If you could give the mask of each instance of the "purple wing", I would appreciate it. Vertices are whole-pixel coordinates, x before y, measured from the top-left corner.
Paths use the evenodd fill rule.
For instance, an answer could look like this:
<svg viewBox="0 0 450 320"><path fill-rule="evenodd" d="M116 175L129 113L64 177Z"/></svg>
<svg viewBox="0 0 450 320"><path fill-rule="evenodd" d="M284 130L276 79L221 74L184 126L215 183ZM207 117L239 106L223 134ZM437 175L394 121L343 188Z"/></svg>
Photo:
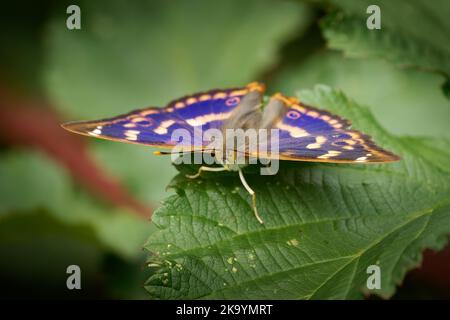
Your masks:
<svg viewBox="0 0 450 320"><path fill-rule="evenodd" d="M264 91L264 85L257 83L251 83L245 87L211 91L199 93L184 97L171 102L165 108L156 108L152 107L133 111L127 114L108 119L89 121L70 122L62 125L65 129L79 134L117 141L131 143L170 148L179 143L172 139L172 133L177 129L186 129L193 139L196 127L205 130L212 128L220 128L223 123L230 115L232 110L237 106L244 95L253 90ZM194 140L188 144L193 148L202 148L202 139Z"/></svg>
<svg viewBox="0 0 450 320"><path fill-rule="evenodd" d="M394 154L379 147L375 144L369 136L358 131L349 129L350 125L349 121L325 111L301 104L296 98L289 98L277 93L272 99L278 99L283 102L286 108L286 113L279 121L274 124L274 128L279 128L279 150L277 156L282 160L294 160L320 162L351 163L365 163L369 162L376 163L398 161L400 158ZM270 151L270 145L266 148Z"/></svg>

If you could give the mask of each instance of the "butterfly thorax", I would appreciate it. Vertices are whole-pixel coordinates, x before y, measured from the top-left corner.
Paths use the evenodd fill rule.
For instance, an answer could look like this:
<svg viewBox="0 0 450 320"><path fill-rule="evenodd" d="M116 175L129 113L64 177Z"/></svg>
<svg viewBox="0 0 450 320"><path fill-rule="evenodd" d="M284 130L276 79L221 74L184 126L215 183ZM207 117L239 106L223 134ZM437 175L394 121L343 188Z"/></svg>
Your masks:
<svg viewBox="0 0 450 320"><path fill-rule="evenodd" d="M270 100L268 104L264 107L264 111L262 111L262 94L257 91L252 91L245 95L242 99L238 106L234 109L232 115L224 123L221 128L223 140L222 150L215 151L215 157L218 162L231 171L237 171L241 168L249 164L251 156L252 150L256 151L260 140L261 129L269 129L273 128L274 124L284 116L286 110L282 104L274 100ZM264 138L270 140L270 131L268 131L269 135Z"/></svg>

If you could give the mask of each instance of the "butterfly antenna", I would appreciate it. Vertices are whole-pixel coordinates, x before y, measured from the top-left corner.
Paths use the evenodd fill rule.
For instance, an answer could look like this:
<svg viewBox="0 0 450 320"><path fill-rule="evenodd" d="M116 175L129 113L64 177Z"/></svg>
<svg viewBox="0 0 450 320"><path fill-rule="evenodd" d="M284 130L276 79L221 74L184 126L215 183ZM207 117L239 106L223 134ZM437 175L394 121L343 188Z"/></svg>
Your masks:
<svg viewBox="0 0 450 320"><path fill-rule="evenodd" d="M188 151L180 151L174 152L158 151L154 151L153 154L156 155L166 155L179 154L179 155L188 153L192 153L195 151L190 150Z"/></svg>
<svg viewBox="0 0 450 320"><path fill-rule="evenodd" d="M170 152L158 151L154 151L153 154L156 155L169 155L174 154L174 152Z"/></svg>
<svg viewBox="0 0 450 320"><path fill-rule="evenodd" d="M242 183L245 188L252 197L252 206L256 219L262 224L264 224L264 222L259 215L256 204L256 193L250 187L246 181L242 171L239 167L239 176Z"/></svg>
<svg viewBox="0 0 450 320"><path fill-rule="evenodd" d="M198 152L203 152L212 151L209 149L190 149L188 150L182 150L173 152L171 151L154 151L153 154L156 155L162 155L183 154Z"/></svg>

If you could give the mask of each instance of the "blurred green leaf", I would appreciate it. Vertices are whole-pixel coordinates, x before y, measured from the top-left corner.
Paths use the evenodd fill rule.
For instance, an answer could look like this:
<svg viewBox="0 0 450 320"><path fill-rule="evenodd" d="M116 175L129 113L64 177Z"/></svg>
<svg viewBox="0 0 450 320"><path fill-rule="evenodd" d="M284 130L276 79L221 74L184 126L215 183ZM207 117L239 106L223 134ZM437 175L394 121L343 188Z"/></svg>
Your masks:
<svg viewBox="0 0 450 320"><path fill-rule="evenodd" d="M391 133L404 135L444 137L450 138L450 130L448 130L448 119L450 119L450 102L441 93L439 88L442 83L442 77L435 74L426 73L415 70L399 70L387 62L374 59L351 59L343 57L340 53L325 51L316 54L303 63L290 66L278 74L270 89L291 95L300 93L298 88L312 87L317 82L341 89L359 103L369 106L376 119Z"/></svg>
<svg viewBox="0 0 450 320"><path fill-rule="evenodd" d="M42 36L44 33L44 28L50 10L55 1L39 0L27 2L25 6L23 1L8 1L2 3L2 10L0 10L0 76L2 84L10 85L18 85L23 89L27 89L29 93L36 93L42 90L42 68L44 59L43 52L43 43Z"/></svg>
<svg viewBox="0 0 450 320"><path fill-rule="evenodd" d="M419 264L424 247L438 249L445 245L450 227L450 167L447 159L450 140L439 142L415 138L400 138L390 135L379 126L367 109L358 105L340 92L321 86L312 91L303 91L300 96L305 103L327 109L353 121L354 127L372 135L376 142L403 157L401 162L382 165L337 165L321 163L282 162L282 166L277 176L248 175L249 184L254 188L258 196L257 204L265 224L260 226L252 213L250 198L235 175L227 174L206 175L198 180L188 180L181 175L173 182L179 193L167 199L162 208L155 213L153 221L159 230L150 235L146 248L150 252L149 267L155 271L145 285L152 298L168 299L216 298L225 299L328 299L361 298L361 291L369 292L366 286L368 265L378 265L381 269L381 289L369 291L386 297L391 296L407 271Z"/></svg>
<svg viewBox="0 0 450 320"><path fill-rule="evenodd" d="M68 225L85 225L94 229L96 235L105 246L117 254L125 258L135 258L139 255L140 249L150 229L147 222L122 209L113 209L95 202L86 194L76 188L67 173L62 168L40 153L23 151L2 154L0 158L0 174L2 178L0 182L0 216L7 215L11 212L28 212L38 209L45 210L61 223Z"/></svg>
<svg viewBox="0 0 450 320"><path fill-rule="evenodd" d="M171 164L170 156L155 156L153 153L157 148L127 144L120 144L116 142L96 141L94 150L94 155L98 163L104 164L113 175L120 177L122 184L127 187L131 194L142 202L155 206L159 205L160 201L172 193L170 190L166 190L166 187L177 172Z"/></svg>
<svg viewBox="0 0 450 320"><path fill-rule="evenodd" d="M426 70L439 72L445 74L448 79L450 75L450 43L449 39L450 29L450 3L445 0L430 1L422 0L409 1L406 3L402 1L374 0L353 1L345 0L343 1L332 1L341 11L330 13L322 23L323 31L330 47L344 51L346 55L354 57L374 57L386 59L401 67L416 67ZM369 16L366 12L368 5L378 5L381 10L381 30L369 30L366 26L366 21Z"/></svg>
<svg viewBox="0 0 450 320"><path fill-rule="evenodd" d="M49 26L48 59L45 77L49 94L62 110L74 117L86 118L107 117L149 105L161 106L178 97L200 90L207 90L215 87L238 86L254 80L261 73L277 61L277 50L282 43L307 26L310 21L308 9L301 4L289 1L234 0L215 2L204 0L182 1L135 1L131 3L116 0L112 1L82 1L80 5L82 14L82 30L72 31L65 28L66 14L57 15Z"/></svg>
<svg viewBox="0 0 450 320"><path fill-rule="evenodd" d="M9 261L0 265L0 283L3 288L9 288L6 297L100 298L144 298L142 286L144 274L142 274L143 258L142 246L148 234L154 228L147 222L122 209L114 209L96 202L74 185L65 170L42 154L29 151L15 151L0 154L0 261ZM66 287L66 267L72 264L80 266L82 273L82 291L69 291Z"/></svg>

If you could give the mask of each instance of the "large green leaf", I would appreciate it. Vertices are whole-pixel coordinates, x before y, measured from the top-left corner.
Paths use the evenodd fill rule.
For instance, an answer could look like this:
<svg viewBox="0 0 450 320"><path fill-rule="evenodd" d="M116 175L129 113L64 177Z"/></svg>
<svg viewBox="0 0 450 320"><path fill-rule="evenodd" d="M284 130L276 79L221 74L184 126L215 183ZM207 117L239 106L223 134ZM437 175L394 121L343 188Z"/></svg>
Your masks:
<svg viewBox="0 0 450 320"><path fill-rule="evenodd" d="M238 86L254 80L259 74L277 61L277 50L279 45L294 35L294 31L301 31L309 22L308 12L302 4L289 1L279 1L237 0L214 2L206 0L182 1L154 1L142 0L129 3L115 1L84 1L80 4L82 15L82 31L72 31L62 27L67 16L63 12L55 18L49 27L48 63L45 77L49 94L58 106L74 117L106 117L150 105L161 106L178 97L200 90L206 90L215 87Z"/></svg>
<svg viewBox="0 0 450 320"><path fill-rule="evenodd" d="M172 177L176 174L176 170L171 165L170 157L163 156L159 157L152 153L157 149L146 146L142 146L106 141L96 141L93 151L96 160L107 168L111 175L119 177L121 182L129 191L132 196L138 199L143 203L153 206L157 206L160 201L172 193L171 190L166 190L165 186L169 183Z"/></svg>
<svg viewBox="0 0 450 320"><path fill-rule="evenodd" d="M57 164L38 152L30 152L21 151L2 154L0 158L0 222L11 215L29 214L39 209L43 210L54 219L66 226L91 228L98 240L104 247L122 257L135 259L139 254L141 246L150 229L146 221L137 217L123 209L114 209L93 201L87 194L76 189L67 172Z"/></svg>
<svg viewBox="0 0 450 320"><path fill-rule="evenodd" d="M354 127L372 135L378 143L402 156L402 162L380 165L338 165L319 163L283 163L277 176L248 175L249 184L255 189L258 196L257 205L266 224L260 225L251 212L250 199L236 176L231 174L209 174L196 181L184 178L183 173L190 168L180 167L181 173L172 183L179 193L167 199L162 208L155 213L153 220L158 229L149 237L146 249L150 251L149 266L156 272L145 284L152 297L165 299L198 298L340 299L361 297L361 292L369 292L366 286L368 265L379 265L381 272L381 289L370 291L386 297L391 295L406 273L420 262L421 252L425 247L437 249L445 245L450 226L450 196L448 150L450 142L396 137L389 134L378 125L367 109L358 105L340 92L321 86L312 91L303 91L301 97L306 103L327 109L352 120Z"/></svg>
<svg viewBox="0 0 450 320"><path fill-rule="evenodd" d="M450 5L448 1L442 0L435 1L417 0L405 2L403 1L373 0L353 1L346 0L342 1L332 1L342 10L330 14L322 23L324 34L330 47L342 50L348 55L361 57L374 56L389 60L400 66L412 66L428 70L441 72L449 78L450 72L450 44L449 40L450 24L448 17L450 13ZM369 30L366 26L366 21L369 16L366 12L369 5L377 4L381 10L381 30Z"/></svg>
<svg viewBox="0 0 450 320"><path fill-rule="evenodd" d="M448 130L448 119L450 119L450 101L441 94L439 86L442 82L442 76L430 73L426 73L411 69L401 70L384 61L376 59L350 59L337 52L324 51L314 55L305 62L289 66L277 75L274 83L269 86L270 90L275 90L291 95L299 93L299 88L307 88L319 83L324 84L341 89L358 102L368 106L375 117L389 132L396 134L420 136L429 136L450 138L450 130Z"/></svg>

